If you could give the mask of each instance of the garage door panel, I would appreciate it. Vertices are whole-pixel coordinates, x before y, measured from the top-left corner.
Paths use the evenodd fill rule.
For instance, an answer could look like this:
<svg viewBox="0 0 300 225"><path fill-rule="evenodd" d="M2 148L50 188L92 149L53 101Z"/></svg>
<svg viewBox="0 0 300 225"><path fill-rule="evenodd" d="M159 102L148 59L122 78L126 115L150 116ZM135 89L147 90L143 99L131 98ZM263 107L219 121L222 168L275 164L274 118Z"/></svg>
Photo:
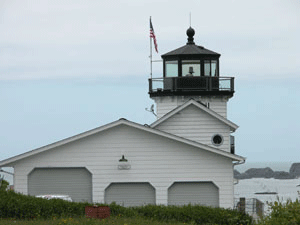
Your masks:
<svg viewBox="0 0 300 225"><path fill-rule="evenodd" d="M155 204L155 189L148 183L111 183L105 190L105 202L109 204L113 202L115 202L118 204L125 206L137 206L151 204Z"/></svg>
<svg viewBox="0 0 300 225"><path fill-rule="evenodd" d="M92 203L92 177L90 173L87 169L83 168L36 168L28 175L28 191L29 195L61 194L68 195L74 200L72 201L81 202L87 201Z"/></svg>
<svg viewBox="0 0 300 225"><path fill-rule="evenodd" d="M219 206L219 191L217 186L216 186L211 182L175 182L168 190L168 204L171 205L182 205L193 204L210 206L217 207Z"/></svg>

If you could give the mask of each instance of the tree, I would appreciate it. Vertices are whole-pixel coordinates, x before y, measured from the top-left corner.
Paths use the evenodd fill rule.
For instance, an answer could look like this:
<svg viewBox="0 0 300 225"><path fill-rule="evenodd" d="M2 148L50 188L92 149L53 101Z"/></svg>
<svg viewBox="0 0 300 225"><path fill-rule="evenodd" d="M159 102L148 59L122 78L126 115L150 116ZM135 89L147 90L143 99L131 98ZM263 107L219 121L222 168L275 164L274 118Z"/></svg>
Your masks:
<svg viewBox="0 0 300 225"><path fill-rule="evenodd" d="M8 186L9 186L9 182L3 179L3 176L2 179L0 175L0 191L5 190L3 191L7 190Z"/></svg>

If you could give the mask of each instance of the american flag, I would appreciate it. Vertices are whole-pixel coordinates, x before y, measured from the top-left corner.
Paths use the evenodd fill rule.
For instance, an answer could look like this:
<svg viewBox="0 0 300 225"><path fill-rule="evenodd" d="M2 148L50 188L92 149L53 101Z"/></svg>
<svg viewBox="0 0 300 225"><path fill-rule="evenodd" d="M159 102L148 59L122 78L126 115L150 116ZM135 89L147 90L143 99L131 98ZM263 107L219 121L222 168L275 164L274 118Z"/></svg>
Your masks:
<svg viewBox="0 0 300 225"><path fill-rule="evenodd" d="M156 52L158 53L157 43L156 38L152 24L151 20L151 16L150 19L150 38L154 39L153 40Z"/></svg>

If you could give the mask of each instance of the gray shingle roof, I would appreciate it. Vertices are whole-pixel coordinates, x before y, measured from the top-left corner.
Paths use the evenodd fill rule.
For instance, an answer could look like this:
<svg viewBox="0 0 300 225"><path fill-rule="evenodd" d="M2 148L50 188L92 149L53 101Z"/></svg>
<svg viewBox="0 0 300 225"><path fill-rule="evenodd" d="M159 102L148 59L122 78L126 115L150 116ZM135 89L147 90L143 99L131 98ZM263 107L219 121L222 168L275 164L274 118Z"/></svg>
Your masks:
<svg viewBox="0 0 300 225"><path fill-rule="evenodd" d="M181 47L167 53L161 56L163 57L167 56L182 55L203 55L220 56L220 54L204 48L205 47L195 45L193 44L188 44Z"/></svg>

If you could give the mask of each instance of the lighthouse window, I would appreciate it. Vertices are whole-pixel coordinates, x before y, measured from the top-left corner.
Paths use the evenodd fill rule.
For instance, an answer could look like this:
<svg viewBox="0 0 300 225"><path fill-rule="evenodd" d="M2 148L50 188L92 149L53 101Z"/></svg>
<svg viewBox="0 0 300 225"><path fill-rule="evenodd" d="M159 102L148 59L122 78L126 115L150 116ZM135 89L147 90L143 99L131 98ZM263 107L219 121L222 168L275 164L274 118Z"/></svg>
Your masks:
<svg viewBox="0 0 300 225"><path fill-rule="evenodd" d="M211 76L217 76L217 61L216 60L212 60L211 63Z"/></svg>
<svg viewBox="0 0 300 225"><path fill-rule="evenodd" d="M212 139L212 143L217 146L220 146L223 142L223 137L221 135L217 134L213 136Z"/></svg>
<svg viewBox="0 0 300 225"><path fill-rule="evenodd" d="M218 76L217 60L205 60L204 65L204 75L207 76Z"/></svg>
<svg viewBox="0 0 300 225"><path fill-rule="evenodd" d="M166 61L165 66L166 73L166 77L177 77L178 75L178 62L176 61Z"/></svg>
<svg viewBox="0 0 300 225"><path fill-rule="evenodd" d="M200 76L201 67L200 60L182 60L182 76Z"/></svg>
<svg viewBox="0 0 300 225"><path fill-rule="evenodd" d="M204 65L204 75L206 76L210 76L211 75L210 60L205 60Z"/></svg>

